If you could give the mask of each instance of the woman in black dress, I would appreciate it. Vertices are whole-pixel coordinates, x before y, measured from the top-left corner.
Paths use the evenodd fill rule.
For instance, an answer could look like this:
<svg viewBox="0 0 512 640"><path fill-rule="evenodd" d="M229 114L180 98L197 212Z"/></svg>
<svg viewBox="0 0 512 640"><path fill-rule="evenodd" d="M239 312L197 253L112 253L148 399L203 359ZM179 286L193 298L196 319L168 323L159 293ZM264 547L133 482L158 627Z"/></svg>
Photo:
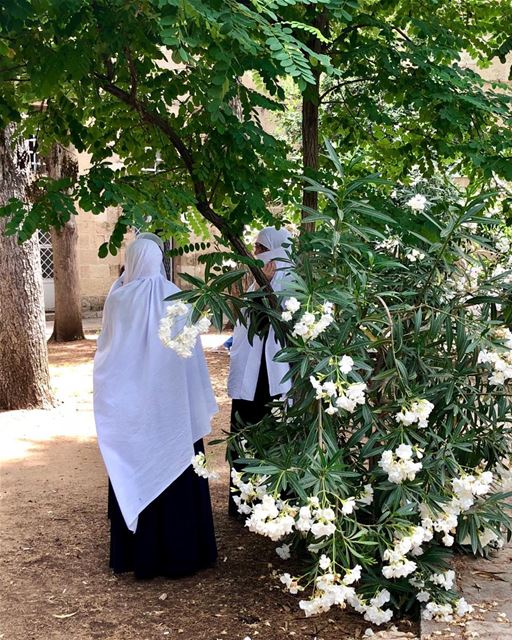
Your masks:
<svg viewBox="0 0 512 640"><path fill-rule="evenodd" d="M228 382L228 394L232 400L231 423L231 433L237 432L241 420L242 424L255 424L263 419L269 412L268 403L288 392L291 386L291 381L281 382L289 369L289 364L274 362L274 356L282 347L276 339L273 329L269 326L264 336L254 336L252 344L248 340L248 328L238 323L234 330L233 341L230 353L230 368ZM264 262L263 270L274 292L283 288L290 273L290 261L288 255L291 243L291 235L284 229L277 230L273 227L268 227L259 232L255 245L255 256ZM230 515L238 516L238 508L234 501L230 486L230 494L228 509ZM240 469L235 462L234 469ZM254 285L248 290L254 290Z"/></svg>
<svg viewBox="0 0 512 640"><path fill-rule="evenodd" d="M164 346L159 338L159 322L166 312L165 298L179 290L161 274L162 251L152 239L136 239L127 249L124 273L112 287L105 304L102 329L94 364L94 409L99 444L109 477L109 515L111 524L110 565L116 573L133 571L138 579L157 576L178 577L190 574L212 565L217 557L208 481L195 473L191 465L192 458L203 450L202 438L210 432L210 419L217 409L202 349L198 341L190 358L183 358Z"/></svg>

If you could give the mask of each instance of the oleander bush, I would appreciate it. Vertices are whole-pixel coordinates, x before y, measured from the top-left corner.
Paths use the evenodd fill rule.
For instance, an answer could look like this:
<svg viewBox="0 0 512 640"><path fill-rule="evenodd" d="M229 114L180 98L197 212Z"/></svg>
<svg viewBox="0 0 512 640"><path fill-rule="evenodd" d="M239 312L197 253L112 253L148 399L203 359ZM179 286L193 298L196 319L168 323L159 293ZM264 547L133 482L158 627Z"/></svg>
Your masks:
<svg viewBox="0 0 512 640"><path fill-rule="evenodd" d="M457 595L449 559L455 548L482 555L503 544L512 529L506 502L510 480L510 381L512 377L512 334L508 328L512 267L506 229L501 221L499 193L483 193L469 198L455 188L442 191L443 197L428 196L411 187L394 189L375 176L353 181L347 180L333 148L327 147L335 168L329 187L311 182L324 204L309 216L315 230L301 235L289 250L293 276L286 290L277 294L280 304L272 305L263 293L251 293L236 304L239 319L264 312L286 344L276 358L289 364L293 387L289 395L272 403L272 413L257 425L246 425L229 440L244 468L232 473L236 500L249 530L278 542L277 553L283 560L295 555L301 560L301 574L283 573L279 578L287 590L301 595L300 607L309 615L349 605L374 624L388 621L396 611L422 605L424 616L447 619L470 611L470 605ZM219 316L220 287L182 293L183 298L196 302L196 315L209 303ZM238 271L219 277L236 279Z"/></svg>

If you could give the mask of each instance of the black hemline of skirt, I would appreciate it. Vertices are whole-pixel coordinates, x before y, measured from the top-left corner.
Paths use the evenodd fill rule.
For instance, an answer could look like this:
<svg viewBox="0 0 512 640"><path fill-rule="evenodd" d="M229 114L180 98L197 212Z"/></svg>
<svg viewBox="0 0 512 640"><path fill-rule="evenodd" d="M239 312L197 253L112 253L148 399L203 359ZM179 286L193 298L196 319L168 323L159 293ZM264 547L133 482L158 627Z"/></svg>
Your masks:
<svg viewBox="0 0 512 640"><path fill-rule="evenodd" d="M111 522L110 566L115 573L134 572L136 578L147 579L158 576L178 578L193 574L200 570L210 567L215 563L217 553L208 481L198 476L190 466L139 515L137 528L135 534L128 529L120 510L112 485L109 480L108 513ZM194 446L196 454L205 450L201 439Z"/></svg>
<svg viewBox="0 0 512 640"><path fill-rule="evenodd" d="M266 405L276 398L270 395L270 394L264 343L263 347L257 383L253 401L238 399L232 399L230 432L235 434L240 430L240 426L237 421L236 416L245 424L255 424L259 422L270 413L270 408ZM233 500L233 496L238 492L231 491L234 486L230 477L229 495L228 502L228 512L230 516L233 516L241 519L242 515L238 512L238 508ZM234 461L229 469L233 468L239 471L244 467ZM236 458L236 452L232 451L231 455Z"/></svg>

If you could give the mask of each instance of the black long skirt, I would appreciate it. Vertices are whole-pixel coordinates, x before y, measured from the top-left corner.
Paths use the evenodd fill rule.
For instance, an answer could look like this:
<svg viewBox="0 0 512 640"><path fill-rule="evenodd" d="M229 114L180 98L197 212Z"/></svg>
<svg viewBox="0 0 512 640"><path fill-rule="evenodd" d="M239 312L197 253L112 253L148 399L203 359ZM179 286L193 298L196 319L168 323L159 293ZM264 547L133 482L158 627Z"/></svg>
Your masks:
<svg viewBox="0 0 512 640"><path fill-rule="evenodd" d="M265 348L263 348L258 377L254 398L252 401L237 399L232 399L231 419L231 423L230 427L231 433L236 433L241 429L236 419L237 414L244 424L255 424L259 422L270 413L270 408L266 405L276 398L270 395L269 385L265 354ZM228 502L228 511L229 515L239 517L238 509L233 499L232 482L230 477L230 492ZM242 466L234 461L231 466L237 470L241 470ZM231 456L236 458L236 453L232 449Z"/></svg>
<svg viewBox="0 0 512 640"><path fill-rule="evenodd" d="M115 573L134 572L136 578L145 579L161 576L175 578L186 576L213 565L217 556L214 528L208 481L198 476L190 466L146 508L139 515L137 528L135 534L127 528L110 481L109 488L108 513L111 525L110 566ZM196 454L205 450L201 439L194 446Z"/></svg>

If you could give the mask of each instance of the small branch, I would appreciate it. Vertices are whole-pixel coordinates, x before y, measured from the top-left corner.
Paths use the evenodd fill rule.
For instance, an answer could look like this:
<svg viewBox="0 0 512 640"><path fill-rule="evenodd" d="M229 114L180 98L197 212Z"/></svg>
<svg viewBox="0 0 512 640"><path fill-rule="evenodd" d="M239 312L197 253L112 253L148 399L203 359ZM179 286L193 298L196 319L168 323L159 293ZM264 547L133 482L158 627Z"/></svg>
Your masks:
<svg viewBox="0 0 512 640"><path fill-rule="evenodd" d="M362 82L366 82L371 80L371 78L355 78L357 79L348 80L340 83L331 87L319 96L321 102L325 96L334 91L341 88L346 85Z"/></svg>
<svg viewBox="0 0 512 640"><path fill-rule="evenodd" d="M393 25L389 25L391 29L395 31L401 35L405 40L412 44L415 44L413 40L401 29L400 28Z"/></svg>
<svg viewBox="0 0 512 640"><path fill-rule="evenodd" d="M129 49L125 47L125 52L127 59L129 69L130 73L131 82L130 95L131 99L135 102L136 101L138 82L137 75L134 62Z"/></svg>

